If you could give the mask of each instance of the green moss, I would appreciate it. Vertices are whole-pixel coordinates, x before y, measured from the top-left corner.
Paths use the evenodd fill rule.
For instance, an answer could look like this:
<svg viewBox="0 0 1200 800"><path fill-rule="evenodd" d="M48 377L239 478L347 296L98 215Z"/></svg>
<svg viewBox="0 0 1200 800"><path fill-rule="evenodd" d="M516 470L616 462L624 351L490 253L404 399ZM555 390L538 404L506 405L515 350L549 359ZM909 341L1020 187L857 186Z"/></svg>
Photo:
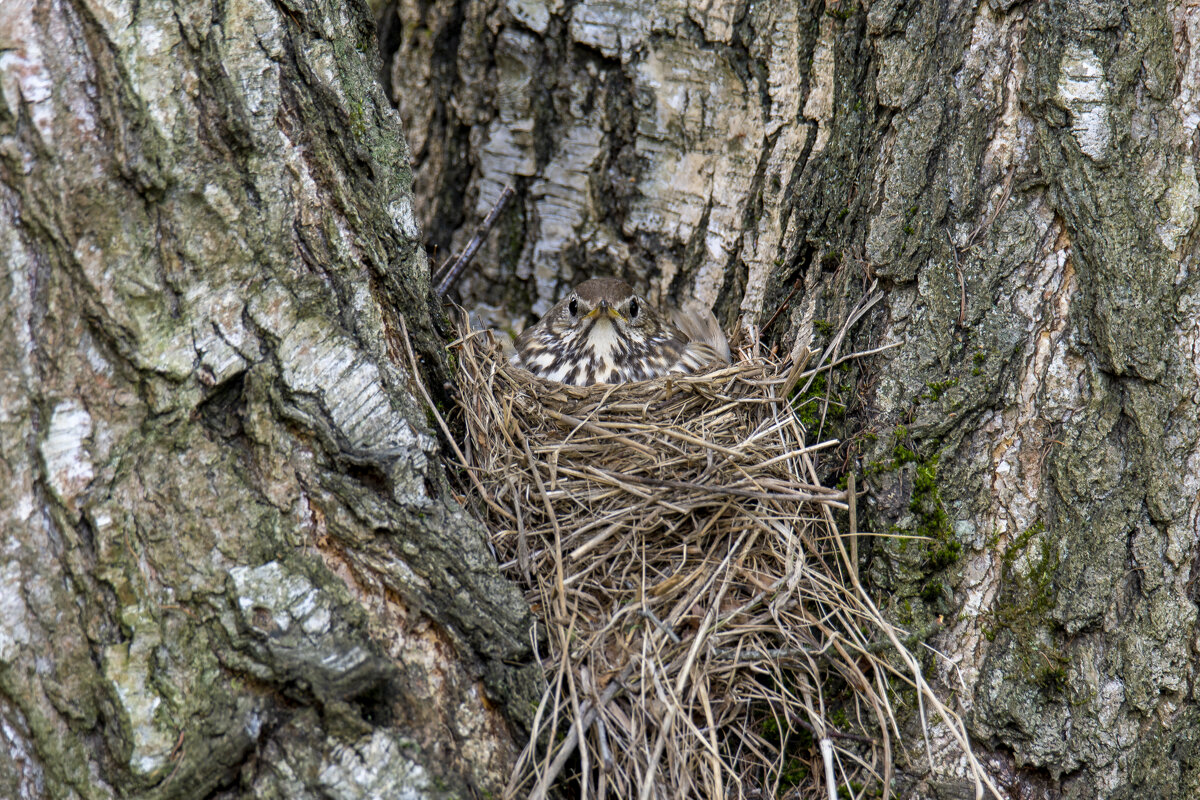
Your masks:
<svg viewBox="0 0 1200 800"><path fill-rule="evenodd" d="M917 463L919 459L915 451L909 449L903 445L897 444L893 450L893 454L894 460L890 466L890 469L895 469L909 463Z"/></svg>
<svg viewBox="0 0 1200 800"><path fill-rule="evenodd" d="M994 641L1003 630L1009 633L1017 662L1021 665L1023 674L1015 676L1047 695L1060 694L1068 687L1068 658L1060 651L1059 636L1047 627L1050 612L1057 603L1056 577L1059 565L1059 556L1055 538L1047 535L1044 524L1038 521L1013 539L1002 554L1002 586L1000 598L988 617L984 632L989 641Z"/></svg>
<svg viewBox="0 0 1200 800"><path fill-rule="evenodd" d="M807 390L802 393L796 392L791 399L791 404L798 418L808 431L816 431L821 428L823 417L826 427L840 425L845 417L845 404L838 399L847 395L851 388L848 384L834 384L831 392L828 372L821 372L814 377Z"/></svg>
<svg viewBox="0 0 1200 800"><path fill-rule="evenodd" d="M792 789L801 787L806 783L810 775L807 763L797 758L789 758L785 763L779 775L779 785L777 796L781 798L788 796Z"/></svg>
<svg viewBox="0 0 1200 800"><path fill-rule="evenodd" d="M778 722L774 717L767 717L762 723L760 727L760 732L763 737L775 742L778 742L780 738L780 730Z"/></svg>
<svg viewBox="0 0 1200 800"><path fill-rule="evenodd" d="M862 796L863 784L859 782L851 780L846 784L840 784L837 791L839 798L844 798L844 800L855 800ZM872 796L879 796L878 793L873 792Z"/></svg>
<svg viewBox="0 0 1200 800"><path fill-rule="evenodd" d="M927 544L930 566L935 570L941 570L955 563L961 555L961 545L953 534L937 483L938 455L923 460L917 453L898 444L895 450L898 464L914 462L916 466L909 508L917 520L916 534L929 540Z"/></svg>
<svg viewBox="0 0 1200 800"><path fill-rule="evenodd" d="M932 402L936 402L951 388L958 384L958 378L951 378L946 380L937 382L931 382L927 384L928 392L921 395L921 399Z"/></svg>
<svg viewBox="0 0 1200 800"><path fill-rule="evenodd" d="M1067 688L1068 675L1066 667L1066 658L1056 651L1048 658L1050 662L1037 669L1034 674L1033 681L1044 693L1053 695L1060 694Z"/></svg>
<svg viewBox="0 0 1200 800"><path fill-rule="evenodd" d="M815 430L820 424L820 402L824 398L827 385L827 380L824 373L816 375L806 391L802 394L797 393L792 397L791 402L793 408L801 422L807 430Z"/></svg>
<svg viewBox="0 0 1200 800"><path fill-rule="evenodd" d="M350 128L354 135L355 139L361 140L367 135L367 117L362 98L357 96L353 96L349 97L350 109Z"/></svg>
<svg viewBox="0 0 1200 800"><path fill-rule="evenodd" d="M974 376L980 376L984 374L984 367L988 358L988 352L982 349L977 349L972 356L973 367L970 373Z"/></svg>
<svg viewBox="0 0 1200 800"><path fill-rule="evenodd" d="M1056 604L1056 589L1054 581L1059 563L1058 552L1051 537L1041 535L1045 530L1044 524L1039 521L1015 538L1005 550L1002 559L1002 578L1005 587L1004 596L1020 602L998 604L996 614L1001 622L1011 625L1019 623L1028 618L1042 619ZM1028 561L1028 568L1023 574L1016 569L1017 559L1028 550L1036 537L1036 551Z"/></svg>
<svg viewBox="0 0 1200 800"><path fill-rule="evenodd" d="M781 728L779 719L772 715L765 718L760 725L760 731L763 738L784 752L786 756L783 766L779 773L779 797L790 796L791 790L804 786L811 777L806 756L810 757L817 744L810 732L803 728L794 729L785 721L786 728Z"/></svg>
<svg viewBox="0 0 1200 800"><path fill-rule="evenodd" d="M1044 531L1045 527L1041 521L1037 521L1025 531L1021 533L1007 546L1003 555L1003 563L1006 570L1010 570L1015 560L1028 545L1031 539Z"/></svg>
<svg viewBox="0 0 1200 800"><path fill-rule="evenodd" d="M900 527L892 526L888 531L901 538L889 538L883 546L895 557L894 568L906 589L899 589L910 598L917 597L928 605L942 602L946 593L942 581L930 578L936 573L951 567L961 558L962 546L955 536L941 496L938 481L939 455L926 456L913 447L906 428L899 425L892 433L891 458L869 464L865 470L867 477L903 469L907 470L912 480L908 508L912 517Z"/></svg>

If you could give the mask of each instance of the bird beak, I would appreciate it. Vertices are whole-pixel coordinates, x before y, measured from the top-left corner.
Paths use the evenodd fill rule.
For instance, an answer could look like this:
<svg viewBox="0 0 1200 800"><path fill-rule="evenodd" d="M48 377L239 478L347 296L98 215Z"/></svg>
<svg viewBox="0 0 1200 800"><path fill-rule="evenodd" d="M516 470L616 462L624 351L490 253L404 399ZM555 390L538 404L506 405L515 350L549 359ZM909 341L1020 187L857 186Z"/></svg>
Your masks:
<svg viewBox="0 0 1200 800"><path fill-rule="evenodd" d="M585 315L585 319L591 319L602 313L607 313L609 318L618 320L625 322L625 317L606 301L601 301L598 305Z"/></svg>

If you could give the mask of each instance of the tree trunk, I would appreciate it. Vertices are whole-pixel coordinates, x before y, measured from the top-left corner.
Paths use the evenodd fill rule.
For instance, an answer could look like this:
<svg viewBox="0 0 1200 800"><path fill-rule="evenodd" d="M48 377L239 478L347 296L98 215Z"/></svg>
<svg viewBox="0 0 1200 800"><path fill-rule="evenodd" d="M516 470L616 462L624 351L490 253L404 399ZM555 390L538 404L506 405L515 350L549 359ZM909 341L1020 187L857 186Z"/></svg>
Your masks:
<svg viewBox="0 0 1200 800"><path fill-rule="evenodd" d="M516 751L500 707L525 709L537 692L528 668L529 615L518 592L499 576L480 529L452 495L420 386L426 380L440 398L447 373L410 186L409 152L380 86L374 24L365 5L321 0L143 3L102 0L6 0L0 7L0 473L0 741L0 797L440 797L499 791Z"/></svg>
<svg viewBox="0 0 1200 800"><path fill-rule="evenodd" d="M832 401L825 421L851 440L828 473L852 469L868 478L873 530L923 535L927 543L878 538L864 566L897 617L918 627L941 616L939 677L969 715L977 747L1012 797L1200 797L1200 714L1193 695L1198 663L1195 571L1200 565L1200 291L1195 276L1200 54L1200 8L1185 2L835 2L464 0L441 3L401 0L391 83L414 148L418 214L440 256L460 245L506 183L519 197L460 291L465 302L486 318L523 325L584 276L619 273L657 299L696 297L715 306L724 323L765 330L767 342L821 346L850 303L875 279L887 295L854 340L858 350L894 344L809 401ZM958 797L959 766L935 730L936 769L906 758L913 797Z"/></svg>

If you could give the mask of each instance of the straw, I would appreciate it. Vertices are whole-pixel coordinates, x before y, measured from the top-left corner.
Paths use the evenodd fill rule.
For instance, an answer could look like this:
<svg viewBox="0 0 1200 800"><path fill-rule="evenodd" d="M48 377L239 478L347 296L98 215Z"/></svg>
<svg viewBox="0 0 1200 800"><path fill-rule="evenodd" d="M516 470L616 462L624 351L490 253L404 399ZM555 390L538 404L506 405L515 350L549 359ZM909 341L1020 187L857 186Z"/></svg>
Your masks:
<svg viewBox="0 0 1200 800"><path fill-rule="evenodd" d="M505 797L542 799L559 787L580 798L804 798L892 796L893 759L898 750L919 752L920 742L899 741L898 701L933 710L961 747L977 796L1000 795L977 761L960 718L923 678L919 660L908 650L912 635L890 623L862 587L850 555L869 532L858 530L853 494L819 485L814 460L832 441L809 445L785 391L842 357L832 345L807 372L790 361L745 356L762 348L745 347L732 365L712 372L617 386L573 387L541 380L510 364L490 333L466 330L454 344L461 393L457 411L465 438L457 452L482 502L477 503L502 566L539 616L547 685L528 746L517 760ZM877 301L872 296L850 313L836 340ZM846 543L836 521L843 510L851 511Z"/></svg>

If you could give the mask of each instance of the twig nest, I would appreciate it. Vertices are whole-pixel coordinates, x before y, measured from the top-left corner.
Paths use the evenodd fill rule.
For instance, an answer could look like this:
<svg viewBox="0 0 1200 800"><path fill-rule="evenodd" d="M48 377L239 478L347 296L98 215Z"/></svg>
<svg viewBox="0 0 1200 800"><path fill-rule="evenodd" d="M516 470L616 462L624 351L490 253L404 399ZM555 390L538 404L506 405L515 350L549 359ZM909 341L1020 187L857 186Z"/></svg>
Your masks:
<svg viewBox="0 0 1200 800"><path fill-rule="evenodd" d="M824 796L826 772L817 740L831 737L840 772L865 785L889 786L891 710L884 690L888 676L904 678L879 643L901 640L856 585L834 513L847 507L847 492L818 485L812 454L833 442L809 445L783 391L792 364L768 359L744 359L706 374L678 375L641 383L576 387L545 381L511 365L488 333L467 331L456 344L467 472L484 498L481 509L503 569L526 589L528 600L543 622L538 648L549 679L532 740L516 766L508 796L543 797L572 758L571 781L585 782L588 796L672 797ZM827 716L837 708L840 728Z"/></svg>

